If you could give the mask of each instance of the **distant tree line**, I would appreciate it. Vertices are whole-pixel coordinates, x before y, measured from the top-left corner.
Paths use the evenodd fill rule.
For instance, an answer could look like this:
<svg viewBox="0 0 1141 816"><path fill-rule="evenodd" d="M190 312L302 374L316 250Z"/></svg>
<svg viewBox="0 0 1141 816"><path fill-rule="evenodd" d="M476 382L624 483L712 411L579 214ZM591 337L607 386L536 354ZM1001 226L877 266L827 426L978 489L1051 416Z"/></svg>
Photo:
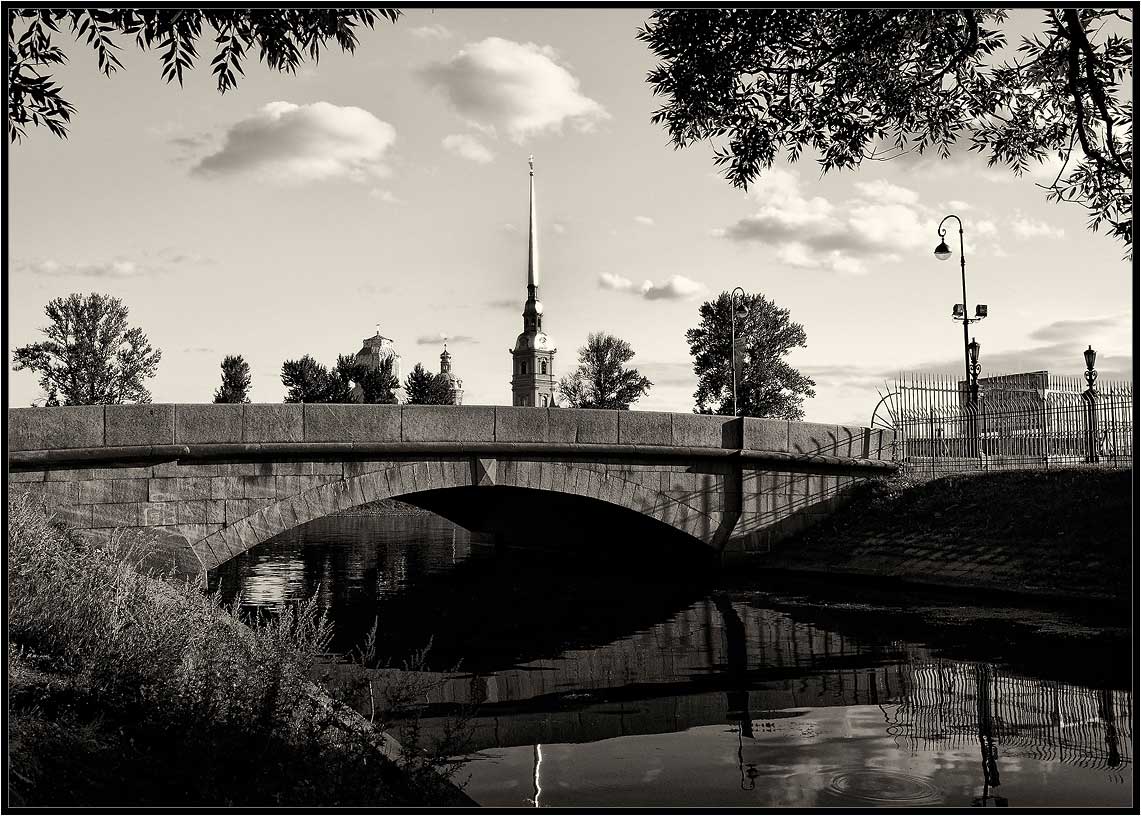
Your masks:
<svg viewBox="0 0 1141 816"><path fill-rule="evenodd" d="M804 399L815 396L815 382L790 365L785 358L794 349L808 344L803 325L793 322L789 313L760 294L745 294L735 302L728 291L699 306L700 324L685 332L698 382L694 409L696 413L733 414L732 325L736 320L737 408L739 415L802 419ZM145 382L156 374L162 351L153 348L142 329L127 325L128 309L119 299L95 293L86 296L77 293L50 301L44 309L50 323L42 330L46 340L14 349L14 369L37 373L43 394L40 404L52 406L151 402ZM648 393L654 383L628 364L636 354L630 343L606 332L591 333L578 353L578 366L558 383L558 395L568 407L627 410ZM306 355L282 363L281 378L287 403L351 403L396 404L400 382L393 372L393 358L383 359L375 369L351 355L340 355L331 369ZM456 396L446 375L429 371L418 362L403 382L407 404L451 404ZM252 383L249 365L241 355L228 355L221 361L221 384L212 397L215 403L247 403Z"/></svg>

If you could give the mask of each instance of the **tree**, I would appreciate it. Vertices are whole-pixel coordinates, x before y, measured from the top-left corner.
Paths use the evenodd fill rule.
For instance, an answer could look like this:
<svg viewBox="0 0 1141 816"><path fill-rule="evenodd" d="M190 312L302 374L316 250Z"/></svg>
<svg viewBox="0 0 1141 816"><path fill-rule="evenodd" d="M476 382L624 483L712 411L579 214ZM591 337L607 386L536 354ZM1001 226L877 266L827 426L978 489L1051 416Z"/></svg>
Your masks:
<svg viewBox="0 0 1141 816"><path fill-rule="evenodd" d="M790 366L783 358L793 347L806 347L806 335L803 326L790 320L790 314L759 294L746 294L738 300L746 308L746 315L736 318L736 333L738 344L738 414L747 416L801 419L804 415L802 404L804 397L815 397L815 382ZM695 395L697 413L733 414L730 310L733 304L730 293L723 291L716 300L703 303L699 310L701 324L685 333L700 383Z"/></svg>
<svg viewBox="0 0 1141 816"><path fill-rule="evenodd" d="M241 355L227 355L221 363L222 375L222 385L214 393L214 403L249 403L248 393L251 386L251 379L249 366Z"/></svg>
<svg viewBox="0 0 1141 816"><path fill-rule="evenodd" d="M397 403L393 391L399 387L399 381L392 373L392 359L383 360L379 369L372 369L356 360L353 355L339 355L334 368L330 370L308 355L298 360L286 360L282 368L282 382L287 388L286 402L327 403Z"/></svg>
<svg viewBox="0 0 1141 816"><path fill-rule="evenodd" d="M142 329L127 327L128 308L117 298L95 293L85 296L75 293L51 300L44 309L51 324L42 329L48 340L14 349L15 371L27 369L40 375L39 385L45 392L45 405L88 405L150 402L151 396L143 382L156 374L162 351L152 348Z"/></svg>
<svg viewBox="0 0 1141 816"><path fill-rule="evenodd" d="M386 357L381 359L379 366L374 369L362 363L357 363L354 358L354 366L350 373L350 378L361 390L361 403L379 403L389 405L397 404L396 389L400 387L400 383L393 371L393 358Z"/></svg>
<svg viewBox="0 0 1141 816"><path fill-rule="evenodd" d="M629 343L613 335L600 332L589 334L586 343L578 352L579 367L559 382L559 393L571 407L588 408L601 408L625 410L649 391L653 383L633 368L626 368L625 364L636 355Z"/></svg>
<svg viewBox="0 0 1141 816"><path fill-rule="evenodd" d="M999 27L1008 19L1004 11L981 9L676 9L657 10L637 34L663 62L647 76L656 93L667 99L651 120L665 126L677 148L705 140L715 143L715 162L733 185L745 188L782 153L793 162L807 149L814 150L822 170L859 167L863 160L890 160L908 152L933 149L944 159L959 140L1020 176L1031 164L1056 155L1064 165L1047 189L1050 200L1079 203L1087 208L1091 230L1108 223L1110 233L1132 246L1132 45L1129 13L1114 9L1046 9L1039 34L1021 39L1015 58L999 62L997 52L1007 41Z"/></svg>
<svg viewBox="0 0 1141 816"><path fill-rule="evenodd" d="M141 50L159 49L163 80L183 82L184 71L193 68L198 56L196 45L205 38L217 44L210 65L220 94L235 87L248 51L256 46L258 59L279 72L294 73L307 57L315 62L331 39L345 52L356 51L358 24L373 28L379 18L395 22L402 12L394 9L353 10L341 9L193 9L172 7L149 9L13 9L8 11L8 112L10 141L21 141L26 134L25 125L45 126L59 137L65 137L75 107L61 96L61 89L43 69L66 62L67 56L51 37L65 29L84 41L96 55L99 71L108 76L123 66L116 52L122 49L116 38L130 35ZM17 38L18 22L26 26Z"/></svg>
<svg viewBox="0 0 1141 816"><path fill-rule="evenodd" d="M327 368L307 354L298 360L288 360L283 363L281 379L283 384L287 389L287 395L284 401L288 403L309 403L324 402L329 389L330 374Z"/></svg>
<svg viewBox="0 0 1141 816"><path fill-rule="evenodd" d="M454 404L454 396L451 392L447 378L441 374L432 372L424 368L421 363L417 363L407 377L405 382L406 400L407 404L420 404L447 405Z"/></svg>

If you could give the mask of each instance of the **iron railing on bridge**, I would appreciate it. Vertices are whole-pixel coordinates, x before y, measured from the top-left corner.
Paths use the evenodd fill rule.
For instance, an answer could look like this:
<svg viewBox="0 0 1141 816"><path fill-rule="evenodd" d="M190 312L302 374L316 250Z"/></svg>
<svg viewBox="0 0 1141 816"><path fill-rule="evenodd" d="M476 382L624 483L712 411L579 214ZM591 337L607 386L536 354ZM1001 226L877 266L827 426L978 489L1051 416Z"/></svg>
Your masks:
<svg viewBox="0 0 1141 816"><path fill-rule="evenodd" d="M1098 382L1096 389L1083 388L1080 378L1034 373L979 378L977 396L962 381L942 375L901 375L873 420L873 424L894 429L894 459L915 475L933 475L984 470L1042 468L1067 466L1131 467L1133 454L1133 387L1127 382Z"/></svg>

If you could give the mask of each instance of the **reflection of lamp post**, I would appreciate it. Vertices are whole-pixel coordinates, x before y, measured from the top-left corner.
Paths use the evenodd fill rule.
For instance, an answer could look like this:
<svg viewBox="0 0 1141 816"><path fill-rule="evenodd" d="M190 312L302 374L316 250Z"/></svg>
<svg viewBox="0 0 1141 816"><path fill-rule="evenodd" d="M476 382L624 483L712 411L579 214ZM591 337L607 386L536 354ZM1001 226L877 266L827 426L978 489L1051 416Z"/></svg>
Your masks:
<svg viewBox="0 0 1141 816"><path fill-rule="evenodd" d="M735 326L737 317L744 318L747 314L747 309L743 301L745 294L743 288L738 286L731 292L731 355L732 377L732 389L734 416L738 416L737 381L737 354ZM739 303L737 296L738 291L742 297Z"/></svg>
<svg viewBox="0 0 1141 816"><path fill-rule="evenodd" d="M1095 385L1098 375L1095 367L1097 354L1091 344L1083 353L1086 366L1085 377L1088 388L1083 394L1086 404L1087 462L1095 463L1099 460L1098 441L1098 427L1096 407L1097 394Z"/></svg>
<svg viewBox="0 0 1141 816"><path fill-rule="evenodd" d="M968 325L986 317L988 310L985 304L977 304L974 318L968 318L966 314L967 298L965 276L965 255L963 237L963 228L961 220L957 215L952 214L944 217L937 230L939 236L941 240L934 252L935 257L940 260L946 260L951 257L952 251L945 241L946 230L943 226L948 219L954 218L959 225L960 249L960 262L962 278L962 287L963 299L961 303L954 305L952 314L954 320L962 320L964 333L964 355L967 385L971 384L971 368Z"/></svg>

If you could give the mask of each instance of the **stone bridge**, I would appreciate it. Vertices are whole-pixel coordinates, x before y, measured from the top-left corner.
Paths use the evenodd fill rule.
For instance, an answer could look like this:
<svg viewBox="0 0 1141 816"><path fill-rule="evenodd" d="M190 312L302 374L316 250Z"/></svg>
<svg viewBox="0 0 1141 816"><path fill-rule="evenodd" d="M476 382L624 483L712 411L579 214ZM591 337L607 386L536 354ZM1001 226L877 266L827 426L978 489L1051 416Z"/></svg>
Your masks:
<svg viewBox="0 0 1141 816"><path fill-rule="evenodd" d="M767 552L773 543L832 512L855 480L892 472L890 431L777 420L654 412L489 406L402 406L334 404L149 404L10 409L8 413L9 487L41 498L60 520L89 538L106 542L115 532L135 539L189 575L212 569L275 535L319 517L381 499L396 498L430 509L466 527L520 543L551 540L572 530L593 536L613 523L634 523L647 533L700 545L725 556Z"/></svg>

